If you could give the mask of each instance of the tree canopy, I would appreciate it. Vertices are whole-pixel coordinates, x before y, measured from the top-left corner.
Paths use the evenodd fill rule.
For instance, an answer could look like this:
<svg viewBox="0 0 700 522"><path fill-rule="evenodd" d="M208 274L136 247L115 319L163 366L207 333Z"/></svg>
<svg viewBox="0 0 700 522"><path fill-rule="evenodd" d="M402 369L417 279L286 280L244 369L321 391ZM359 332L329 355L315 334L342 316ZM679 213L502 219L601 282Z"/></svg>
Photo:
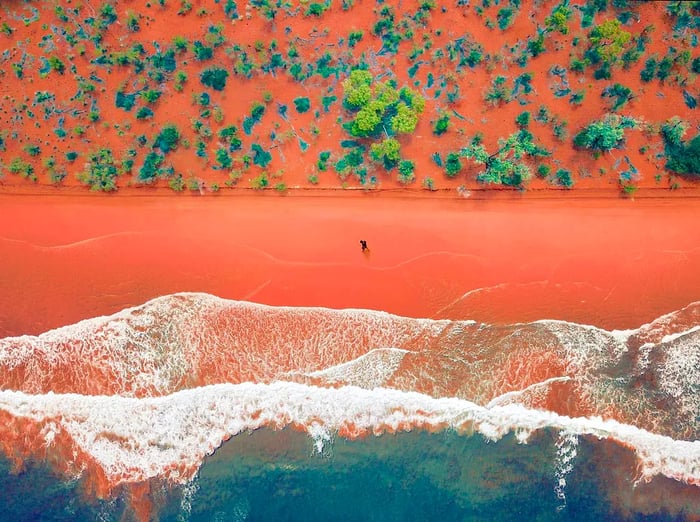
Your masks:
<svg viewBox="0 0 700 522"><path fill-rule="evenodd" d="M489 154L486 148L481 144L479 139L473 139L470 145L462 149L461 155L471 160L478 165L484 165L484 170L477 175L477 180L481 182L521 187L531 176L530 168L525 162L525 158L545 157L551 155L548 150L534 143L532 134L525 128L511 135L506 139L499 140L499 148L495 153Z"/></svg>
<svg viewBox="0 0 700 522"><path fill-rule="evenodd" d="M624 142L625 133L625 129L637 127L635 121L631 118L608 113L603 119L591 123L577 134L573 139L575 147L590 149L596 151L608 151L614 148L621 148Z"/></svg>
<svg viewBox="0 0 700 522"><path fill-rule="evenodd" d="M407 134L414 131L425 106L425 100L416 92L405 86L398 90L394 81L381 82L376 80L369 71L357 69L352 71L348 78L343 82L345 107L355 114L354 118L349 128L351 135L359 137L377 137L383 132L388 138L397 134Z"/></svg>
<svg viewBox="0 0 700 522"><path fill-rule="evenodd" d="M221 91L225 88L227 79L230 73L224 69L216 67L212 67L204 70L200 75L200 79L201 83L217 91Z"/></svg>

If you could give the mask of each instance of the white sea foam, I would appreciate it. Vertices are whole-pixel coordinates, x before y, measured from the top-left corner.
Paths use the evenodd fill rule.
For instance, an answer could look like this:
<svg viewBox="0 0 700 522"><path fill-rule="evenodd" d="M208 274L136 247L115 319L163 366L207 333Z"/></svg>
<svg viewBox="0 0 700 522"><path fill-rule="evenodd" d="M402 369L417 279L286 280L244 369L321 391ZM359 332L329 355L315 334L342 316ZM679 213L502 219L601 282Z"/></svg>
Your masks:
<svg viewBox="0 0 700 522"><path fill-rule="evenodd" d="M677 339L693 333L699 331L700 331L700 324L689 329L684 331L666 335L661 339L661 343L669 343Z"/></svg>
<svg viewBox="0 0 700 522"><path fill-rule="evenodd" d="M508 404L519 403L524 395L529 394L547 393L551 384L571 381L571 377L565 376L558 377L553 377L541 382L534 383L524 389L508 392L498 396L491 400L486 406L487 408L491 408L495 406L503 406Z"/></svg>
<svg viewBox="0 0 700 522"><path fill-rule="evenodd" d="M407 350L395 348L373 349L354 360L307 374L309 376L323 379L329 383L339 382L345 384L371 388L380 387L386 384L387 380L392 376L407 353L412 353Z"/></svg>
<svg viewBox="0 0 700 522"><path fill-rule="evenodd" d="M291 425L305 428L319 444L319 450L335 434L379 433L417 428L474 430L495 441L510 432L525 434L547 427L575 436L590 435L603 439L613 439L633 449L639 458L642 477L647 479L658 474L700 486L700 442L681 441L613 421L604 421L599 418L571 418L544 411L531 410L518 405L485 408L464 400L453 398L436 399L422 394L385 389L368 390L350 386L336 389L322 388L287 382L276 382L271 384L225 384L187 390L161 397L140 399L123 397L45 394L33 395L11 391L0 391L0 410L63 431L70 436L79 451L91 457L113 484L137 482L157 476L177 483L186 483L194 474L205 457L215 451L223 441L241 432L265 427L280 428ZM48 445L52 438L45 435Z"/></svg>
<svg viewBox="0 0 700 522"><path fill-rule="evenodd" d="M562 503L558 506L557 510L560 511L566 506L566 496L565 492L567 475L573 470L575 459L577 455L578 435L562 430L556 443L557 451L556 468L555 473L556 483L554 489L555 493Z"/></svg>

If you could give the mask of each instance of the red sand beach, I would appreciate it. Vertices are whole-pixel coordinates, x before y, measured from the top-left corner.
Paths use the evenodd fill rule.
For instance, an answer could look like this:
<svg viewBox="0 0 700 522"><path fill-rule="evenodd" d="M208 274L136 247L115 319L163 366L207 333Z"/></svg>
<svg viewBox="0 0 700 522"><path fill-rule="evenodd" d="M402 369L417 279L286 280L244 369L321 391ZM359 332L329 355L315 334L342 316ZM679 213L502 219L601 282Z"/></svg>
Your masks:
<svg viewBox="0 0 700 522"><path fill-rule="evenodd" d="M700 232L696 226L698 201L692 198L652 199L500 199L490 200L412 199L385 197L286 197L181 198L163 197L101 198L86 196L1 195L2 220L0 224L0 336L34 334L93 316L109 314L157 296L180 291L203 291L227 298L278 305L376 309L407 316L474 320L499 323L550 318L593 324L611 329L634 327L700 299ZM362 254L359 239L367 239L370 252Z"/></svg>

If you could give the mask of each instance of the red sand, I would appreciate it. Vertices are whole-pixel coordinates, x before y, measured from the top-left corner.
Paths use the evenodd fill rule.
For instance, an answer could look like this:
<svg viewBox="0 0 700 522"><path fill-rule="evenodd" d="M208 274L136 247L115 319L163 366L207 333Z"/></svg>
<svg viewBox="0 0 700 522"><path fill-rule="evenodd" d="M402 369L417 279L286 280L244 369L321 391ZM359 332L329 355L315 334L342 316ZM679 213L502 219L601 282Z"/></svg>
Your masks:
<svg viewBox="0 0 700 522"><path fill-rule="evenodd" d="M0 223L0 336L34 334L93 316L109 314L157 296L180 291L204 291L223 297L276 305L369 308L415 317L467 319L501 323L551 318L594 324L607 328L631 328L700 298L700 231L696 226L698 201L690 198L619 200L575 199L467 200L349 197L117 198L0 195L3 219ZM358 239L367 239L371 252L362 254Z"/></svg>

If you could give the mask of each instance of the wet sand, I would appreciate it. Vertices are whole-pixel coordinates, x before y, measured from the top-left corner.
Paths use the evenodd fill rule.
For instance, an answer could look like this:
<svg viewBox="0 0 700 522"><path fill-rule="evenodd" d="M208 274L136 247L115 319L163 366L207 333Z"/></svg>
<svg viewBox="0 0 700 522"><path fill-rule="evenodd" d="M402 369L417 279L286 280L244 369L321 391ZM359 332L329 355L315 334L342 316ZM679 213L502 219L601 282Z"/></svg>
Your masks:
<svg viewBox="0 0 700 522"><path fill-rule="evenodd" d="M286 197L181 198L165 197L101 198L83 196L0 195L0 336L33 334L98 315L109 314L157 296L182 291L203 291L227 298L277 305L377 309L408 316L475 320L502 323L549 318L587 323L610 329L634 327L700 299L700 232L696 225L698 200L691 198L619 200L615 199L434 200L393 197ZM359 239L368 240L369 254L361 251Z"/></svg>

